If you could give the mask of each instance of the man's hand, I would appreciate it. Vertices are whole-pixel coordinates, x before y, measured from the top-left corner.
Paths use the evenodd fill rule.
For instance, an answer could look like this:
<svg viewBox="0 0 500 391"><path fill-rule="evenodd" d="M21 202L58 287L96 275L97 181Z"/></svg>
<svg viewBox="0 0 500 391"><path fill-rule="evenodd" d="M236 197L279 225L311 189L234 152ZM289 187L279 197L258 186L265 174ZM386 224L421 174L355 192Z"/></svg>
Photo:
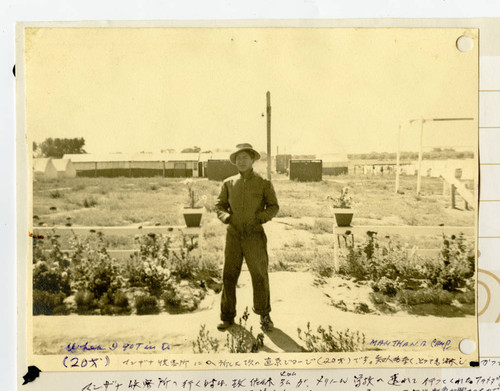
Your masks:
<svg viewBox="0 0 500 391"><path fill-rule="evenodd" d="M244 225L244 233L249 234L256 232L260 232L262 229L260 221L257 217L254 217L254 219Z"/></svg>
<svg viewBox="0 0 500 391"><path fill-rule="evenodd" d="M257 220L258 224L264 224L266 222L265 215L263 212L259 212L258 214L257 212L255 219Z"/></svg>

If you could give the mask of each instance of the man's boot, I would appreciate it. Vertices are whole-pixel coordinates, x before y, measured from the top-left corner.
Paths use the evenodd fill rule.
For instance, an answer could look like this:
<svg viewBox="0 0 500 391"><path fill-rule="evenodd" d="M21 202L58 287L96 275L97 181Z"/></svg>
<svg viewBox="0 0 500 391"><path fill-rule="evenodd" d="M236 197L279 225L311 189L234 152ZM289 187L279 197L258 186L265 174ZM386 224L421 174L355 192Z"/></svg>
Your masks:
<svg viewBox="0 0 500 391"><path fill-rule="evenodd" d="M264 314L266 315L261 315L261 328L265 331L272 331L274 327L274 325L271 319L269 314Z"/></svg>
<svg viewBox="0 0 500 391"><path fill-rule="evenodd" d="M216 326L219 331L224 331L226 330L234 324L234 320L225 320Z"/></svg>

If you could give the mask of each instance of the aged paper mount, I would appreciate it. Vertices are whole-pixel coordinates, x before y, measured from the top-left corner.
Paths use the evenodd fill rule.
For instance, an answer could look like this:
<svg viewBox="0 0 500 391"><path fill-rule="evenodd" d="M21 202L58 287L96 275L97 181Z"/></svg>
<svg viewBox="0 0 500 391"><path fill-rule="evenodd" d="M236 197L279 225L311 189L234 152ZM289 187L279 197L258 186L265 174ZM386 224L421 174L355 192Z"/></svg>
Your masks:
<svg viewBox="0 0 500 391"><path fill-rule="evenodd" d="M120 322L125 325L124 329L129 328L126 325L130 323L130 329L137 329L139 328L141 332L135 331L125 339L113 341L109 344L104 343L100 343L99 338L102 338L103 334L98 334L97 340L92 334L92 325L99 324L102 325L97 327L104 327L106 322L102 322L103 317L99 316L92 316L91 315L88 328L84 330L84 334L76 332L75 334L72 334L71 327L77 327L82 323L82 319L75 315L63 316L59 318L56 316L32 316L29 310L26 315L27 317L27 343L28 355L30 364L34 364L47 371L54 370L65 370L65 366L69 367L70 370L88 370L87 365L95 365L101 370L128 370L132 369L136 370L155 369L159 370L168 369L207 369L211 368L226 369L231 367L239 370L241 367L252 368L273 368L273 366L278 369L280 364L284 368L327 367L331 368L335 367L339 368L354 367L368 367L373 366L380 367L389 366L393 367L410 366L418 366L429 367L438 362L440 366L469 366L471 361L478 361L477 349L475 355L464 355L458 350L458 345L463 338L466 337L471 339L477 343L477 325L475 316L469 317L465 317L459 322L452 322L441 325L447 329L440 331L444 332L443 335L434 335L436 331L436 319L430 316L427 323L424 319L419 326L428 330L428 333L424 333L420 338L414 338L416 337L409 332L410 338L407 337L408 330L411 330L411 324L412 320L408 319L396 319L402 328L399 329L395 327L389 337L384 338L383 333L387 330L381 329L376 335L380 338L374 338L367 335L368 342L375 339L375 340L384 342L387 348L389 344L389 350L363 350L362 352L352 353L334 353L336 354L329 353L328 355L316 353L310 353L276 352L267 352L270 354L257 354L259 355L250 354L246 355L242 354L217 354L217 360L213 360L214 355L192 354L185 353L181 354L175 354L175 341L174 343L168 338L164 338L153 340L146 337L148 335L147 330L140 329L141 324L144 318L134 315L111 318L115 319L119 318ZM396 79L406 81L414 75L419 82L422 81L415 76L425 68L425 63L420 56L429 55L431 59L434 53L434 60L439 62L436 58L436 53L439 53L439 56L444 56L442 47L439 47L439 38L443 37L443 46L446 39L449 45L450 40L456 41L459 36L466 34L470 35L475 40L474 51L476 52L467 54L469 56L473 56L466 68L466 76L464 76L462 72L460 79L467 87L464 92L464 84L460 84L460 88L453 90L453 88L446 92L455 100L443 100L445 103L441 109L447 113L452 111L445 105L451 105L458 100L461 102L466 101L462 111L458 114L453 113L454 116L463 117L472 117L474 120L471 127L472 133L467 130L463 131L464 136L462 140L453 140L458 144L471 144L470 140L473 140L472 144L477 143L477 127L478 123L477 100L477 92L478 88L477 83L478 79L477 58L477 50L478 46L477 41L477 31L470 29L438 29L434 30L426 30L418 31L420 34L420 39L422 39L422 34L430 34L428 38L424 39L425 42L432 42L430 52L426 53L424 49L420 48L416 50L422 50L416 56L415 53L409 50L405 55L414 56L424 62L420 66L414 57L407 61L411 69L401 70L401 74L397 73L393 75ZM45 79L36 79L43 76L39 74L34 75L33 78L38 81L34 84L33 94L30 98L29 79L29 62L27 62L27 67L25 71L20 66L18 70L27 72L23 74L27 76L26 85L27 90L26 94L27 110L22 120L26 119L26 126L29 151L28 154L30 161L32 152L30 149L33 141L36 139L35 134L39 134L39 128L40 130L40 134L43 134L42 125L40 121L45 115L46 111L44 110L50 108L38 106L39 108L34 109L30 117L29 107L31 101L35 108L36 106L41 103L41 99L47 91L44 88L42 80ZM88 39L88 34L85 38L77 36L79 34L66 23L65 29L45 29L49 26L25 26L28 27L29 35L33 40L29 40L30 44L32 44L33 48L37 45L35 40L39 39L43 41L45 33L50 34L55 33L54 37L50 37L47 43L49 46L54 47L49 44L51 40L55 40L52 42L61 42L60 37L68 37L67 32L72 31L70 32L77 35L68 40L70 41L63 44L68 45L64 53L64 57L67 61L72 56L70 48L77 49L81 39ZM43 341L37 340L42 346L38 348L36 354L33 342L40 335L38 330L51 330L52 333L56 335L63 335L67 333L66 337L68 341L64 343L60 342L61 351L54 353L50 350L53 349L53 344L49 343L50 346L44 345ZM396 40L400 40L410 42L408 43L417 42L414 37L412 42L412 36L418 32L414 30L401 29L389 30L370 30L363 33L369 34L382 34L386 33L394 36ZM282 45L278 45L289 49L292 43L300 41L301 45L295 45L298 47L293 50L300 50L304 48L304 41L296 37L290 38L290 36L297 33L292 28L290 31L286 31L277 41ZM118 124L117 124L111 133L101 133L101 137L100 140L102 145L111 145L119 136L120 127L127 126ZM276 47L271 46L266 50L270 50L268 56L265 56L265 52L260 58L253 57L247 61L242 61L250 67L258 67L261 65L258 61L263 61L267 58L272 58L271 54L277 54ZM306 89L307 84L311 84L325 82L321 79L323 75L312 75L308 76L313 79L296 80L298 90ZM96 351L84 353L80 352L77 353L79 345L82 345L86 342L88 342L88 347L101 345L102 348L112 352L115 354L108 354L101 351L98 355ZM146 29L134 29L130 30L126 29L120 29L117 42L119 42L123 36L123 34L129 34L133 32L132 36L136 33L144 33L146 37L151 36L157 33L157 31L149 31ZM32 222L33 214L33 209L36 205L34 196L33 200L28 198L31 206L26 210L29 211L25 217L24 221L29 221L28 231L33 233L35 231L35 227ZM223 139L227 138L231 140L235 140L235 136L239 136L238 132L234 132L232 128L218 133L220 137L216 139L221 139L221 146L225 147L227 145ZM155 353L151 354L136 355L131 353L135 349L145 349L147 345L154 346L157 351L162 350L160 354ZM348 37L352 34L354 34L354 30L344 29L345 30L326 29L321 32L327 34L341 34L343 38ZM89 57L86 57L87 63L81 63L81 70L86 71L90 68L89 64L92 64L92 58L97 63L103 59L96 54L94 54ZM313 59L317 62L325 61L325 59L320 56L312 49L308 48L308 52L306 57L310 60ZM246 37L254 36L261 33L261 30L242 30L238 29L238 34L242 34L241 39L244 40L245 34L249 35ZM168 337L168 325L163 322L167 319L167 314L160 314L157 321L161 322L161 328L166 330L166 334ZM203 323L210 323L215 324L217 321L217 317L212 314L205 318L202 317L198 319L198 323L203 318ZM380 64L372 65L372 72L382 74L383 65L388 65L382 61ZM32 292L27 284L27 308L32 309ZM144 36L134 41L134 38L126 39L129 45L136 44L139 48L143 42ZM32 277L30 268L24 269L24 278L28 281L32 281ZM298 340L296 333L292 335L292 331L285 330L287 331L282 333L293 340ZM272 30L266 29L266 33L264 37L259 36L260 42L265 41L266 37L272 37ZM75 95L71 96L72 92L70 87L67 84L65 90L70 95L63 97L66 99L75 99ZM199 139L200 135L196 134L192 139L187 138L184 142L194 144ZM77 346L72 352L64 353L64 348L73 343ZM250 125L249 129L246 129L247 133L243 129L242 134L246 137L253 137L252 128ZM178 64L176 69L172 70L173 74L177 73L182 76L184 69ZM307 322L302 322L305 324L295 325L287 325L293 332L298 327L304 328ZM102 30L96 26L93 27L86 32L99 34ZM471 213L470 226L475 227L476 217L475 212ZM274 69L274 73L281 69L281 72L286 72L287 64L279 63L280 67L278 69ZM255 136L256 144L265 145L265 139L260 141L263 137L259 136ZM57 125L54 122L45 124L45 129L55 129ZM320 43L322 39L329 41L334 40L334 36L330 37L315 37ZM426 107L424 100L420 102L420 105L416 104L419 98L418 95L414 103L418 108ZM410 114L408 119L421 118L427 114L415 115ZM122 82L118 82L118 85L124 82L123 86L128 85L125 81L126 80L130 83L130 79L125 76L127 75L121 75L124 77ZM89 122L87 128L91 127L102 126L97 122ZM26 247L24 251L28 250L27 259L31 259L31 251L26 241ZM158 112L162 110L153 108L151 112L147 113L153 116L158 114ZM356 327L352 326L353 329L359 330L363 330L363 323L358 323ZM43 71L44 67L48 66L49 62L48 60L44 65L37 64L42 67L37 69L37 71ZM127 354L116 354L117 349L128 350ZM240 48L239 55L243 56L247 55L245 48ZM279 81L277 81L272 92L274 97L274 91L279 91ZM315 138L317 139L325 136L325 130L322 130ZM203 36L203 29L196 29L193 33L196 34L202 34L199 36ZM180 34L181 38L186 34L192 33L188 28ZM58 115L63 116L67 116L68 114L58 108ZM43 53L40 52L36 53L41 61L44 58ZM300 144L300 132L297 132L297 135L291 135L298 138L297 144ZM360 45L367 40L363 36L363 39L359 39L358 45ZM149 98L146 96L142 96L143 92L138 92L138 98ZM396 320L393 316L387 316L388 322ZM139 368L136 364L132 365L131 362L138 363L140 361L144 361ZM45 59L55 60L55 53L52 53L49 58ZM228 87L223 88L224 94L232 89ZM251 290L251 287L247 284L245 284L244 290ZM88 362L84 367L81 365L83 358ZM457 99L457 93L464 97L464 100ZM126 53L134 53L134 50L130 50L129 46L126 51ZM88 121L92 121L91 117L95 118L95 114L88 116ZM365 135L366 130L358 130L361 135ZM475 183L474 189L477 189L477 177L474 177ZM316 324L319 322L313 318L314 319L310 319L311 323ZM350 50L354 51L351 46L345 55L349 56ZM200 64L200 68L204 68L205 62L201 61ZM230 30L218 29L222 34ZM327 91L325 96L322 96L326 101L329 97ZM148 325L155 325L154 317L150 324L148 320ZM74 133L68 132L68 137L74 137ZM92 137L89 133L88 137L84 134L89 142ZM419 350L410 349L407 347L411 347L415 348L418 344ZM290 96L284 96L284 99L293 100ZM408 326L404 325L404 321L408 321L411 323ZM406 95L404 95L398 99L401 100L405 100ZM261 67L264 69L269 69L269 64L266 64L266 67ZM30 179L28 182L28 188L32 186ZM89 47L88 43L84 46L87 51ZM206 132L210 133L210 131L214 132L215 130L209 130L207 127ZM338 126L343 126L346 124L339 122ZM279 346L279 342L274 341L273 344ZM153 364L148 364L149 360L154 360ZM29 53L28 47L26 47L24 52ZM456 49L452 44L454 56ZM55 338L47 335L51 333L46 333L45 337ZM79 68L75 68L74 71L79 73ZM290 43L286 43L286 38L290 39ZM303 106L306 111L307 109L307 103ZM398 358L396 362L393 360L396 355ZM68 80L71 80L71 76L67 74ZM355 94L360 94L361 92L355 90ZM434 87L438 89L440 85L434 85ZM96 38L91 38L88 42L92 42L92 39L98 39ZM71 42L71 39L76 39L76 42ZM34 191L37 189L33 187L30 191ZM474 195L477 200L477 190ZM323 323L324 317L319 317ZM150 368L146 368L144 365L150 365ZM30 127L30 120L34 121ZM78 126L82 126L82 122L80 121ZM280 323L280 329L285 329L285 326L281 327ZM71 335L76 337L70 340ZM42 352L51 352L46 355ZM195 85L193 89L200 88ZM315 148L314 143L310 148ZM288 309L284 314L289 314ZM57 321L52 322L52 319L57 319ZM193 328L198 331L198 326ZM68 118L64 118L64 122L68 120ZM56 131L54 137L59 134ZM477 144L473 149L477 150ZM30 261L25 265L31 265ZM268 336L272 342L272 336ZM168 348L162 349L164 346L168 346ZM427 117L431 118L433 113ZM113 340L108 338L107 342ZM113 331L108 330L112 335ZM175 29L170 29L170 31L175 31ZM121 58L118 54L116 58ZM36 58L31 59L36 62ZM429 75L434 72L429 71ZM278 106L277 101L274 106ZM34 130L30 134L30 129ZM115 341L117 345L112 345ZM391 344L394 349L390 349ZM72 365L76 363L76 366L72 367ZM93 87L88 86L89 90ZM235 107L236 112L239 108ZM385 121L382 117L381 122ZM83 122L83 126L85 127L85 122ZM78 224L75 220L75 226ZM218 300L215 305L218 306ZM404 108L397 107L401 110ZM55 118L51 115L52 120ZM345 142L349 143L350 139ZM199 323L195 326L202 325ZM220 46L214 45L216 48ZM448 83L452 83L451 79ZM86 88L81 86L78 88ZM99 93L95 91L91 93ZM445 114L450 116L453 114ZM26 164L26 156L24 160ZM28 166L30 168L31 161ZM278 304L275 308L279 308ZM192 328L192 324L188 327ZM136 344L140 344L139 348ZM172 344L173 348L169 348ZM164 30L169 32L169 29ZM307 30L304 31L307 35ZM179 35L175 32L174 35ZM362 69L357 72L362 72ZM164 315L165 319L161 318ZM134 344L134 347L129 347ZM134 59L132 55L132 57L132 62ZM448 339L444 337L449 336ZM172 359L174 363L172 366ZM468 87L471 91L467 90ZM240 309L243 310L244 306ZM60 32L62 35L58 35ZM286 58L286 52L284 55ZM405 114L409 114L407 111ZM431 349L425 349L429 347ZM442 61L445 62L444 58ZM379 69L376 68L378 65ZM277 123L275 126L278 127ZM90 363L93 358L94 360ZM90 77L95 77L91 75ZM438 78L438 80L443 80ZM42 83L37 85L37 83ZM279 98L279 93L277 94ZM368 123L367 121L364 125ZM129 146L124 146L124 148ZM35 53L36 51L31 52Z"/></svg>

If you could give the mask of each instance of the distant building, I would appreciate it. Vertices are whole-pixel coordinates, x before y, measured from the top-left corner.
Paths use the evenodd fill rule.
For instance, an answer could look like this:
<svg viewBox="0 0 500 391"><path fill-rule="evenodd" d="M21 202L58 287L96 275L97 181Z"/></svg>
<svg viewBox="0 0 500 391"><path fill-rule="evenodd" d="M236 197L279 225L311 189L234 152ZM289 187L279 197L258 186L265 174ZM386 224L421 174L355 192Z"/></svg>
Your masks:
<svg viewBox="0 0 500 391"><path fill-rule="evenodd" d="M227 178L234 175L238 174L237 167L231 163L228 158L223 160L219 160L209 159L207 162L206 171L206 175L209 180L222 181Z"/></svg>
<svg viewBox="0 0 500 391"><path fill-rule="evenodd" d="M57 171L57 174L58 178L72 178L76 177L76 170L70 159L53 159L52 162Z"/></svg>
<svg viewBox="0 0 500 391"><path fill-rule="evenodd" d="M287 173L288 171L288 166L289 162L293 155L289 154L279 154L277 155L276 156L276 172L279 173Z"/></svg>
<svg viewBox="0 0 500 391"><path fill-rule="evenodd" d="M322 171L323 175L337 175L348 174L348 157L343 147L340 143L336 143L329 148L331 152L319 155L315 157L322 160Z"/></svg>
<svg viewBox="0 0 500 391"><path fill-rule="evenodd" d="M76 154L64 155L63 159L67 158L71 160L78 176L87 177L143 177L164 176L164 156L157 154L124 154L118 153L116 154Z"/></svg>
<svg viewBox="0 0 500 391"><path fill-rule="evenodd" d="M199 177L199 169L200 153L179 153L175 154L165 154L165 177Z"/></svg>
<svg viewBox="0 0 500 391"><path fill-rule="evenodd" d="M118 154L97 155L91 154L80 154L64 155L64 158L71 159L76 171L77 176L96 177L152 177L156 176L169 177L188 177L199 176L200 169L199 162L199 153L179 153L159 154L147 153L125 154L118 153Z"/></svg>
<svg viewBox="0 0 500 391"><path fill-rule="evenodd" d="M291 159L289 162L289 180L295 180L301 182L317 182L322 180L322 161L320 160Z"/></svg>
<svg viewBox="0 0 500 391"><path fill-rule="evenodd" d="M56 179L58 176L57 170L53 163L52 158L34 158L33 161L33 171L35 178L39 177L47 179Z"/></svg>

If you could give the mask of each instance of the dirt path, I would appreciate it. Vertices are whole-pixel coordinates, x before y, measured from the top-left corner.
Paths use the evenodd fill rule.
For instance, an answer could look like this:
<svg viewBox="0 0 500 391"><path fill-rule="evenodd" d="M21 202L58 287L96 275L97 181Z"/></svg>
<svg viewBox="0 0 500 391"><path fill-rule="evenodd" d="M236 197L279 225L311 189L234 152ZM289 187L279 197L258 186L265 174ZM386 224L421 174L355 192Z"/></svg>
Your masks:
<svg viewBox="0 0 500 391"><path fill-rule="evenodd" d="M464 330L474 330L476 322L473 316L457 318L409 315L401 312L390 315L384 315L373 313L364 314L344 311L331 305L331 300L343 300L348 303L366 302L369 288L356 286L352 282L343 280L338 277L328 280L326 284L318 286L313 275L305 272L275 272L270 274L272 301L272 317L275 324L275 330L266 334L264 352L296 352L302 350L302 341L298 338L297 327L304 329L310 320L313 330L319 325L325 326L331 325L338 331L347 329L364 331L368 343L373 339L393 340L397 339L416 340L449 339L459 341L463 338L472 337L464 334ZM212 293L205 298L199 310L193 313L173 315L167 313L143 316L81 316L77 315L63 316L35 316L33 323L35 352L39 354L63 354L65 346L70 343L88 343L107 345L139 342L156 344L169 343L171 353L193 353L192 343L196 340L201 324L206 324L211 336L220 339L220 347L224 346L227 334L217 331L216 326L219 321L220 296ZM238 293L238 316L242 315L246 307L251 308L252 289L249 273L244 271L240 278ZM254 335L260 332L258 315L251 313L246 329L253 328Z"/></svg>

